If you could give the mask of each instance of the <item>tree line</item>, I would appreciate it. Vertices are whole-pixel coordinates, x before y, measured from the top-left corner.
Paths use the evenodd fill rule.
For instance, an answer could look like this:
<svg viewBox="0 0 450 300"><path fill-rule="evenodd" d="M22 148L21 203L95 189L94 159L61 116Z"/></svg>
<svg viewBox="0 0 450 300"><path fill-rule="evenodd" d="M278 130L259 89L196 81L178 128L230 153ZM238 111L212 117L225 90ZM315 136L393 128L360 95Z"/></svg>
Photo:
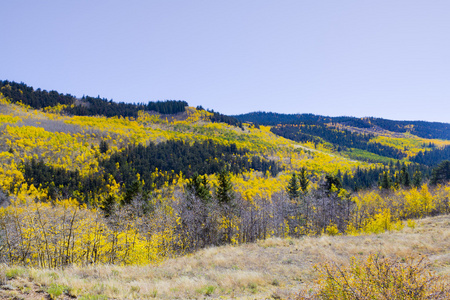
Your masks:
<svg viewBox="0 0 450 300"><path fill-rule="evenodd" d="M13 103L17 103L20 102L33 108L40 109L45 107L54 106L59 104L66 105L71 105L75 103L76 98L69 94L62 94L55 91L50 91L42 90L39 88L35 90L31 87L23 83L18 83L11 81L3 80L5 81L0 81L0 92Z"/></svg>
<svg viewBox="0 0 450 300"><path fill-rule="evenodd" d="M399 132L401 133L410 132L410 133L423 138L434 139L450 139L450 124L446 123L437 122L415 121L398 121L390 120L379 118L368 118L364 120L370 124L381 127L383 129L388 130L394 132Z"/></svg>
<svg viewBox="0 0 450 300"><path fill-rule="evenodd" d="M184 112L185 108L189 104L185 101L173 100L150 102L147 104L139 103L141 104L118 102L113 102L112 100L102 99L99 97L95 98L87 96L83 96L81 100L83 104L68 107L64 109L64 112L74 115L87 116L101 115L103 116L110 117L117 116L137 118L139 110L148 111L155 111L162 114L174 114Z"/></svg>
<svg viewBox="0 0 450 300"><path fill-rule="evenodd" d="M155 111L162 114L174 114L185 111L185 107L189 105L186 101L176 100L172 100L143 103L134 103L114 102L105 98L84 96L79 101L76 97L69 94L62 94L55 91L49 91L38 89L28 86L24 83L19 83L5 80L0 82L0 92L14 104L20 102L33 108L38 109L55 106L59 104L68 106L62 110L66 114L86 116L100 115L108 117L118 116L127 117L132 117L137 118L139 110L150 111Z"/></svg>

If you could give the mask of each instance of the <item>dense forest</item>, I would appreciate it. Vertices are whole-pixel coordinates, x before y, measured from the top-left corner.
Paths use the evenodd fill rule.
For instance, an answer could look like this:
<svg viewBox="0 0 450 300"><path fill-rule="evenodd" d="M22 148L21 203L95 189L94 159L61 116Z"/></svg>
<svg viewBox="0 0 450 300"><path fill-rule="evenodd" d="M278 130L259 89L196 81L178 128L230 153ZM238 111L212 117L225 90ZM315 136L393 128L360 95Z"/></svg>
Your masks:
<svg viewBox="0 0 450 300"><path fill-rule="evenodd" d="M269 125L288 124L296 122L304 122L327 123L332 121L332 118L328 117L311 114L284 114L269 112L264 112L258 111L260 112L246 113L248 114L235 115L234 117L244 122L249 122L261 125Z"/></svg>
<svg viewBox="0 0 450 300"><path fill-rule="evenodd" d="M106 187L106 183L99 174L95 174L83 177L77 170L73 171L47 165L42 161L37 161L33 159L24 163L22 168L25 181L28 185L32 185L44 188L48 190L48 199L38 199L44 201L65 198L89 199L104 192Z"/></svg>
<svg viewBox="0 0 450 300"><path fill-rule="evenodd" d="M441 161L446 160L450 160L450 146L446 146L446 147L439 149L439 148L431 150L432 151L421 151L415 156L410 158L410 161L420 164L426 165L429 166L434 166L440 163Z"/></svg>
<svg viewBox="0 0 450 300"><path fill-rule="evenodd" d="M264 159L257 156L252 156L247 149L238 149L234 143L227 146L214 143L212 140L201 142L196 142L191 145L182 141L168 141L157 144L151 143L146 146L141 145L135 146L129 146L122 152L113 154L109 160L101 162L106 172L113 175L117 182L124 183L128 188L136 179L136 174L140 174L141 177L145 179L144 190L152 190L157 187L161 187L166 182L171 182L180 172L189 178L196 174L202 175L218 173L224 169L236 174L252 169L263 172L269 171L275 177L281 169L276 162Z"/></svg>
<svg viewBox="0 0 450 300"><path fill-rule="evenodd" d="M450 139L450 124L446 123L435 122L415 121L398 121L390 120L379 118L369 118L364 120L370 124L375 125L387 130L394 132L399 132L403 133L408 132L417 136L425 138L438 139Z"/></svg>

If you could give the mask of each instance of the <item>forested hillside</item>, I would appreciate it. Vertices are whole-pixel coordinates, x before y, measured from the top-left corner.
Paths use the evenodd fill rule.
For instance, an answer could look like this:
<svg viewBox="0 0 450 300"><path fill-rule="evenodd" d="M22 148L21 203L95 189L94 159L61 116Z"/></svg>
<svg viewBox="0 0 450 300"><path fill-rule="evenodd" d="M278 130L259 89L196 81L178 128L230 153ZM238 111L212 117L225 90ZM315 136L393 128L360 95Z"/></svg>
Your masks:
<svg viewBox="0 0 450 300"><path fill-rule="evenodd" d="M36 109L59 106L59 109L68 114L84 116L91 116L100 115L108 117L118 116L127 117L137 117L139 111L155 111L164 114L174 114L185 111L185 107L189 104L184 101L163 101L134 104L130 104L121 102L117 103L110 100L98 97L96 98L85 96L79 99L69 94L64 95L54 91L49 92L45 90L37 89L30 87L23 83L9 82L11 81L0 81L0 92L13 103L20 103Z"/></svg>
<svg viewBox="0 0 450 300"><path fill-rule="evenodd" d="M406 133L408 132L416 136L428 139L450 139L450 124L446 123L418 121L398 121L379 118L367 117L363 118L349 117L331 117L309 114L281 114L269 112L254 112L233 116L235 117L243 122L250 122L258 124L267 125L290 124L309 123L313 122L322 124L331 123L339 123L348 126L360 128L365 128L378 127L385 130L398 133Z"/></svg>
<svg viewBox="0 0 450 300"><path fill-rule="evenodd" d="M256 118L232 117L198 107L189 107L185 101L171 101L130 104L86 96L78 98L53 91L49 92L2 80L0 90L0 203L1 259L12 264L45 267L59 267L74 264L149 264L211 246L247 243L274 237L293 237L348 234L357 235L402 229L411 219L448 213L450 197L448 151L450 141L415 135L423 129L431 136L442 135L447 124L416 123L405 123L402 128L397 128L375 119L335 118L307 115L251 114ZM384 130L373 130L372 121ZM407 134L403 131L410 124Z"/></svg>

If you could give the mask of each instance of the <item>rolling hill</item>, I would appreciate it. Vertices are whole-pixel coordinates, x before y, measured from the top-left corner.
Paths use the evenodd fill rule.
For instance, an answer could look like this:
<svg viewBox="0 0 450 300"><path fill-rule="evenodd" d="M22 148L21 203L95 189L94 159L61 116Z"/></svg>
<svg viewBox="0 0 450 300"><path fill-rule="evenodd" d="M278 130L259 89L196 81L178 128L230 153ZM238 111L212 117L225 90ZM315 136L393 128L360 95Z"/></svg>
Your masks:
<svg viewBox="0 0 450 300"><path fill-rule="evenodd" d="M156 265L208 252L205 248L240 246L235 249L246 249L274 241L283 245L293 238L298 246L305 237L313 241L320 236L355 236L360 242L366 235L405 231L414 227L415 219L448 214L450 197L449 124L412 121L393 121L373 118L333 117L263 113L229 116L199 107L190 107L185 101L175 100L131 104L86 96L80 97L32 88L23 83L0 81L0 260L11 266L33 267L41 270L79 266L113 266ZM202 284L182 296L219 296L219 291L231 297L230 287L202 279ZM258 284L250 281L237 294L259 293ZM262 292L274 293L276 282L269 288L264 276ZM18 284L22 277L5 275L5 282ZM287 285L295 285L292 280L282 277L273 279ZM52 283L33 279L28 285L44 284L48 289ZM138 297L140 283L130 287ZM178 293L164 290L164 297L172 297ZM118 298L131 297L129 293L120 291ZM116 297L114 293L108 290L108 297ZM99 290L97 296L105 294Z"/></svg>

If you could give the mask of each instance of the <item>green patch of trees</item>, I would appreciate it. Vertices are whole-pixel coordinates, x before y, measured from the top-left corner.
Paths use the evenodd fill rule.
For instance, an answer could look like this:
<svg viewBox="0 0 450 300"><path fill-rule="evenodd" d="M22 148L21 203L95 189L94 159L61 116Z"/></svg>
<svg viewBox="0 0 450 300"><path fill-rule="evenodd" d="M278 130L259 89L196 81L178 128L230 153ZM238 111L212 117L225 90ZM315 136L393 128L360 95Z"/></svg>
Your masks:
<svg viewBox="0 0 450 300"><path fill-rule="evenodd" d="M139 110L148 111L155 111L164 114L174 114L185 111L185 107L189 104L184 101L177 101L173 100L150 102L147 104L140 103L138 104L134 103L114 102L111 100L103 99L99 97L95 98L87 96L83 96L81 105L76 105L72 107L67 107L64 111L69 114L75 115L86 116L100 115L108 117L119 116L137 118Z"/></svg>
<svg viewBox="0 0 450 300"><path fill-rule="evenodd" d="M33 184L36 187L41 186L48 189L48 194L49 200L55 200L59 198L63 199L71 197L77 198L81 202L95 198L101 194L106 188L106 182L101 174L93 174L86 177L82 177L77 170L72 171L47 165L42 161L33 160L23 163L23 171L25 182L29 185ZM39 199L43 201L48 199Z"/></svg>

